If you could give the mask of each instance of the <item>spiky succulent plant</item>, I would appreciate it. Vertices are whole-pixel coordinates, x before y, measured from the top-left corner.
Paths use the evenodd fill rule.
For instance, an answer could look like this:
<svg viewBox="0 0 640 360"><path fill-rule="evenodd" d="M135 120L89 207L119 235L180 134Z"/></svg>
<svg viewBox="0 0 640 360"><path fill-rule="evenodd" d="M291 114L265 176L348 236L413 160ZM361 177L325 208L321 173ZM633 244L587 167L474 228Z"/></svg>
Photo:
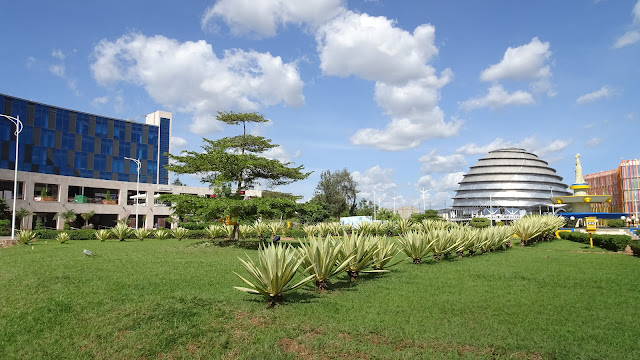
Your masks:
<svg viewBox="0 0 640 360"><path fill-rule="evenodd" d="M260 221L256 221L253 226L253 230L260 240L263 240L265 236L269 233L269 226L265 223Z"/></svg>
<svg viewBox="0 0 640 360"><path fill-rule="evenodd" d="M96 231L95 236L99 241L104 242L111 236L111 232L109 230L105 229L101 229L101 230Z"/></svg>
<svg viewBox="0 0 640 360"><path fill-rule="evenodd" d="M126 225L119 223L111 229L111 233L118 239L121 241L123 241L128 237L131 235L132 229Z"/></svg>
<svg viewBox="0 0 640 360"><path fill-rule="evenodd" d="M340 245L329 235L324 239L320 237L310 237L305 241L300 241L300 248L298 248L299 255L302 260L301 268L304 268L306 272L314 277L317 290L323 292L328 288L329 282L329 278L344 270L348 263L354 257L351 256L345 259L341 259Z"/></svg>
<svg viewBox="0 0 640 360"><path fill-rule="evenodd" d="M142 241L150 236L150 231L143 228L138 228L133 231L134 236L141 241Z"/></svg>
<svg viewBox="0 0 640 360"><path fill-rule="evenodd" d="M57 235L56 240L57 241L62 244L63 244L70 240L70 236L69 233L66 232L62 232Z"/></svg>
<svg viewBox="0 0 640 360"><path fill-rule="evenodd" d="M377 242L374 237L357 233L353 233L349 235L345 233L342 237L342 241L340 244L340 258L342 262L351 257L352 257L345 268L352 281L356 281L360 272L364 272L366 268L373 264L373 258L378 251ZM372 270L366 272L382 272L386 270Z"/></svg>
<svg viewBox="0 0 640 360"><path fill-rule="evenodd" d="M255 263L247 254L247 261L239 258L245 268L249 273L253 281L253 283L240 275L234 272L237 276L250 286L250 288L242 287L234 287L235 289L249 293L262 295L268 298L268 306L271 307L283 300L283 293L291 291L303 285L314 278L313 274L305 277L295 284L291 284L295 275L303 261L298 255L297 251L289 245L275 244L271 244L264 247L260 246L258 253L258 259Z"/></svg>
<svg viewBox="0 0 640 360"><path fill-rule="evenodd" d="M204 229L206 234L208 238L212 240L219 236L221 236L225 234L225 230L219 225L211 224L213 225L211 225Z"/></svg>
<svg viewBox="0 0 640 360"><path fill-rule="evenodd" d="M382 270L389 266L388 265L389 263L400 251L398 247L394 241L386 237L377 238L377 243L378 251L374 254L372 266L374 270Z"/></svg>
<svg viewBox="0 0 640 360"><path fill-rule="evenodd" d="M31 242L35 240L36 236L35 232L34 232L30 230L21 230L17 233L16 240L20 243L21 243L25 245L29 245Z"/></svg>
<svg viewBox="0 0 640 360"><path fill-rule="evenodd" d="M422 258L431 252L431 247L432 243L424 232L420 231L409 231L402 235L398 239L398 243L401 251L403 252L412 259L414 264L422 264Z"/></svg>
<svg viewBox="0 0 640 360"><path fill-rule="evenodd" d="M179 240L180 241L187 236L187 235L189 231L188 229L181 227L177 227L171 231L173 237Z"/></svg>
<svg viewBox="0 0 640 360"><path fill-rule="evenodd" d="M153 236L157 239L167 239L169 236L169 231L165 229L158 229L153 232Z"/></svg>

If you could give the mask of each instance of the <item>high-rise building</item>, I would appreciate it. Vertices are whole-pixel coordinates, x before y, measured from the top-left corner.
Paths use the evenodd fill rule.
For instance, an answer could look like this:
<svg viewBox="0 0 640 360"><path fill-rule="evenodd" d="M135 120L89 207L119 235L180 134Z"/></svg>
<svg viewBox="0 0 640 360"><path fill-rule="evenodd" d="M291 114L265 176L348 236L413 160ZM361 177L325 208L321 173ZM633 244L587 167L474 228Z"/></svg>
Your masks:
<svg viewBox="0 0 640 360"><path fill-rule="evenodd" d="M589 174L584 176L585 180L591 187L588 191L588 194L608 194L612 195L611 203L596 205L592 205L595 212L614 212L631 214L636 221L640 213L640 160L623 160L616 169Z"/></svg>
<svg viewBox="0 0 640 360"><path fill-rule="evenodd" d="M168 207L156 203L155 199L162 193L191 193L201 195L209 194L210 189L193 187L173 187L169 185L169 173L164 167L168 162L170 143L172 114L164 111L156 111L146 116L144 122L116 119L63 108L0 94L0 113L19 119L23 124L23 129L19 136L17 209L24 208L35 214L24 222L23 227L32 227L37 221L46 227L61 228L62 223L57 213L73 210L78 214L96 212L95 226L111 226L118 218L135 216L137 210L140 216L139 222L145 221L145 227L162 226L170 215ZM14 173L15 165L15 125L0 117L0 195L12 206ZM139 186L140 194L136 193L139 169L134 161L126 158L140 160Z"/></svg>

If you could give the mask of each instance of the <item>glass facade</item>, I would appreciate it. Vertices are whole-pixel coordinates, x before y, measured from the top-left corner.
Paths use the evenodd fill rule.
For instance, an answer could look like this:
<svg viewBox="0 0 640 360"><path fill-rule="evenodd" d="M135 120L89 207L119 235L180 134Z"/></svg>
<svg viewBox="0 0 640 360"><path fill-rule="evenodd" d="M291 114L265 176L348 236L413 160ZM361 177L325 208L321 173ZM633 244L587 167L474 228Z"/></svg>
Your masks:
<svg viewBox="0 0 640 360"><path fill-rule="evenodd" d="M0 94L0 113L14 117L19 117L25 128L20 132L18 170L22 171L100 179L136 182L137 168L133 162L123 158L128 157L141 160L140 183L168 184L168 172L163 166L168 164L168 157L164 154L169 152L170 126L170 119L161 118L160 127L148 124L137 123L68 110ZM15 166L15 125L5 119L0 119L0 168L13 170Z"/></svg>

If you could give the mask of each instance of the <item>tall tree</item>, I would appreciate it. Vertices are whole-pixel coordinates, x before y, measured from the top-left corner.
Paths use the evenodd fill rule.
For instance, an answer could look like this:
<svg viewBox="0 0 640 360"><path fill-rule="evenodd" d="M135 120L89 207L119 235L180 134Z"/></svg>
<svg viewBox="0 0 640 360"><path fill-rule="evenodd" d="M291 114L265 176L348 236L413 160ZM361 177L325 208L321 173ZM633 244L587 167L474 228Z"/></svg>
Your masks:
<svg viewBox="0 0 640 360"><path fill-rule="evenodd" d="M320 180L316 188L316 194L315 199L330 205L332 216L338 216L346 210L349 210L349 215L355 215L356 211L357 183L352 177L346 168L342 170L333 172L329 170L323 171L320 176Z"/></svg>
<svg viewBox="0 0 640 360"><path fill-rule="evenodd" d="M234 217L247 214L247 204L232 204L233 200L242 201L239 195L258 181L266 180L268 186L276 186L288 184L308 177L311 172L303 172L303 165L295 166L288 162L284 163L274 159L268 159L261 155L266 151L277 146L262 136L246 135L246 123L258 123L267 121L261 114L251 113L219 112L216 119L225 123L235 125L243 124L243 135L222 138L217 140L203 139L204 144L201 152L193 151L184 151L179 155L167 154L174 163L165 167L170 171L180 174L195 174L201 176L201 182L209 184L220 195L230 197L223 208L225 214ZM180 197L163 197L175 204ZM234 184L236 188L236 197L229 191ZM236 224L233 237L237 238L237 231L238 227ZM185 198L185 203L193 203ZM210 201L217 201L220 199L210 199Z"/></svg>

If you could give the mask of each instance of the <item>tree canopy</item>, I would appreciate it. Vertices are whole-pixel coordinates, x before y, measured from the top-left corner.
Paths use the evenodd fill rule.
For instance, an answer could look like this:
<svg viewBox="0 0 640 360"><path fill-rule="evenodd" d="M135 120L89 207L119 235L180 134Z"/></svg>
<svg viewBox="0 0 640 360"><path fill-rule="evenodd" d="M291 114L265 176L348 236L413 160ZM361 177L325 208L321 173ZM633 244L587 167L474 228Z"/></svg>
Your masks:
<svg viewBox="0 0 640 360"><path fill-rule="evenodd" d="M172 161L170 165L165 166L168 170L180 174L193 174L201 176L201 182L206 183L220 195L218 198L202 198L186 195L162 195L161 200L171 202L177 216L205 220L210 220L226 216L236 219L248 220L263 216L270 218L278 216L290 216L296 209L295 199L276 198L243 200L239 195L245 190L250 188L258 182L265 181L267 186L276 186L285 185L308 177L311 172L304 172L304 166L295 166L290 163L264 157L263 153L277 146L268 139L261 136L246 135L246 123L259 123L268 121L261 114L251 113L219 112L215 119L231 125L243 125L242 135L227 137L215 140L203 138L202 151L184 151L179 155L167 154ZM235 225L233 238L238 238L238 225ZM234 184L236 193L232 194Z"/></svg>
<svg viewBox="0 0 640 360"><path fill-rule="evenodd" d="M332 172L329 170L323 171L320 176L320 180L316 188L316 194L314 198L318 201L323 202L329 205L332 216L339 216L347 210L349 215L356 215L357 182L352 177L346 168L342 170Z"/></svg>

